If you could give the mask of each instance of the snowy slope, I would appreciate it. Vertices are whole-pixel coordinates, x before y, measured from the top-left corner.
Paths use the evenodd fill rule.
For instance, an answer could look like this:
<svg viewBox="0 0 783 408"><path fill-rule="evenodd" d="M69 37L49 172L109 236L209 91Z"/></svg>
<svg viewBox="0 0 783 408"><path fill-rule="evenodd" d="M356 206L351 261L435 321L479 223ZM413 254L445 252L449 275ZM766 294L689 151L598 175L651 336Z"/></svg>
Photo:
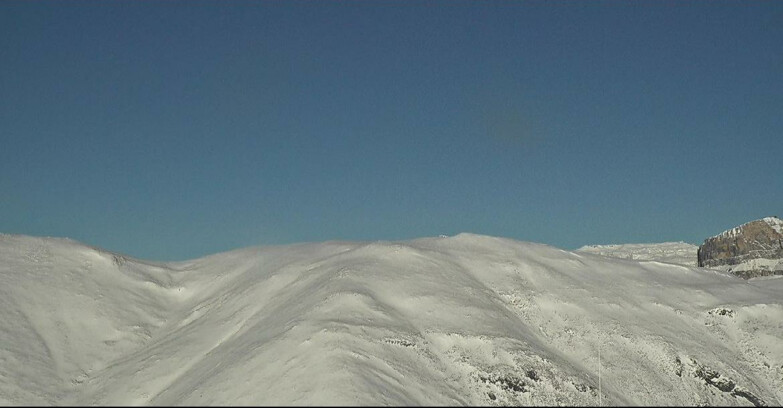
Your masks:
<svg viewBox="0 0 783 408"><path fill-rule="evenodd" d="M682 242L667 242L663 243L622 244L604 245L592 245L584 246L576 250L576 252L590 253L617 258L637 260L651 260L689 266L698 266L697 254L698 246Z"/></svg>
<svg viewBox="0 0 783 408"><path fill-rule="evenodd" d="M777 217L766 217L762 219L765 222L777 232L780 234L783 234L783 220Z"/></svg>
<svg viewBox="0 0 783 408"><path fill-rule="evenodd" d="M744 280L714 271L651 261L634 261L574 253L543 245L462 233L454 237L428 238L402 242L333 242L243 249L180 263L154 263L127 258L64 239L0 235L0 404L203 405L345 404L354 405L561 404L736 405L783 404L783 279ZM599 348L602 359L599 396Z"/></svg>

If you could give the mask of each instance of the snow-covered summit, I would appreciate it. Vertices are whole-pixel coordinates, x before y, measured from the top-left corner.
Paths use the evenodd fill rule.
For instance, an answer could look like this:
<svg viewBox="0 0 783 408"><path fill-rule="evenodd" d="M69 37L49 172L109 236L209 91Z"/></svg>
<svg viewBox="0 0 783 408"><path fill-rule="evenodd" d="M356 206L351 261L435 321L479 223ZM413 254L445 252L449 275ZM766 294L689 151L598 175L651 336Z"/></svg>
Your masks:
<svg viewBox="0 0 783 408"><path fill-rule="evenodd" d="M142 261L66 240L8 235L0 236L0 399L2 405L498 405L592 405L603 404L658 405L778 405L783 403L783 327L783 279L745 281L715 271L652 261L630 261L562 250L550 246L471 234L393 242L334 242L246 248L184 262L162 263Z"/></svg>
<svg viewBox="0 0 783 408"><path fill-rule="evenodd" d="M767 217L749 222L725 231L718 235L706 239L699 249L697 254L700 266L715 268L730 272L746 278L750 278L769 275L783 275L783 221L776 217Z"/></svg>
<svg viewBox="0 0 783 408"><path fill-rule="evenodd" d="M780 234L783 234L783 220L775 216L771 216L773 217L767 217L763 218L764 223L765 222L776 231Z"/></svg>
<svg viewBox="0 0 783 408"><path fill-rule="evenodd" d="M585 253L591 253L610 257L635 260L651 260L689 266L697 266L697 252L698 246L680 241L680 242L649 243L629 244L593 245L584 246L576 250L576 252Z"/></svg>

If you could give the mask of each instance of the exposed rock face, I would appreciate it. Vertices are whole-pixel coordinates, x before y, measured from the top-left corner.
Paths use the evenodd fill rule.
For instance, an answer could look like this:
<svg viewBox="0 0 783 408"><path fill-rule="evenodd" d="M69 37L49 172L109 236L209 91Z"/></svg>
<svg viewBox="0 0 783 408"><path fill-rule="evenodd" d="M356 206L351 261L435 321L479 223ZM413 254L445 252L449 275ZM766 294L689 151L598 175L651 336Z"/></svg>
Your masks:
<svg viewBox="0 0 783 408"><path fill-rule="evenodd" d="M723 232L716 236L706 239L697 251L698 265L702 267L709 267L728 271L746 279L760 276L775 275L783 275L783 220L776 217L768 217L750 222Z"/></svg>

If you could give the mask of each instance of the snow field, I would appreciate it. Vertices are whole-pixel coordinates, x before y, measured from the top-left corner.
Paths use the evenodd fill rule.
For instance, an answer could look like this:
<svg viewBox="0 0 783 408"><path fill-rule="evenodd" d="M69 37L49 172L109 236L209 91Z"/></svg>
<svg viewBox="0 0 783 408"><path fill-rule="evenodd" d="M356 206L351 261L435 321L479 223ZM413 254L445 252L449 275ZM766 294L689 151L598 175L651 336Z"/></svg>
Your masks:
<svg viewBox="0 0 783 408"><path fill-rule="evenodd" d="M584 252L574 253L544 245L462 233L453 237L424 238L402 242L335 242L241 249L185 262L157 263L137 260L61 239L0 235L0 401L10 404L191 405L520 405L598 405L598 348L601 353L601 399L604 404L687 405L780 405L783 401L783 279L744 280L715 271L660 262L609 258Z"/></svg>

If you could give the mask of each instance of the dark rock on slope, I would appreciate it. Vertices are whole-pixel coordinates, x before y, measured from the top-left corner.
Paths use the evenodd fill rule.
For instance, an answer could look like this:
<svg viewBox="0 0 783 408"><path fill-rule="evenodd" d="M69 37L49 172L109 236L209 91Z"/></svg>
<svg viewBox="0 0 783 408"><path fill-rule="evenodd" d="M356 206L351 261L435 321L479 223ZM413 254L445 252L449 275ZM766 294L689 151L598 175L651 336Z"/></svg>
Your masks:
<svg viewBox="0 0 783 408"><path fill-rule="evenodd" d="M697 251L698 265L702 267L709 267L728 271L746 279L762 276L783 274L783 220L776 217L767 217L762 219L749 222L740 226L730 229L716 236L706 239Z"/></svg>

